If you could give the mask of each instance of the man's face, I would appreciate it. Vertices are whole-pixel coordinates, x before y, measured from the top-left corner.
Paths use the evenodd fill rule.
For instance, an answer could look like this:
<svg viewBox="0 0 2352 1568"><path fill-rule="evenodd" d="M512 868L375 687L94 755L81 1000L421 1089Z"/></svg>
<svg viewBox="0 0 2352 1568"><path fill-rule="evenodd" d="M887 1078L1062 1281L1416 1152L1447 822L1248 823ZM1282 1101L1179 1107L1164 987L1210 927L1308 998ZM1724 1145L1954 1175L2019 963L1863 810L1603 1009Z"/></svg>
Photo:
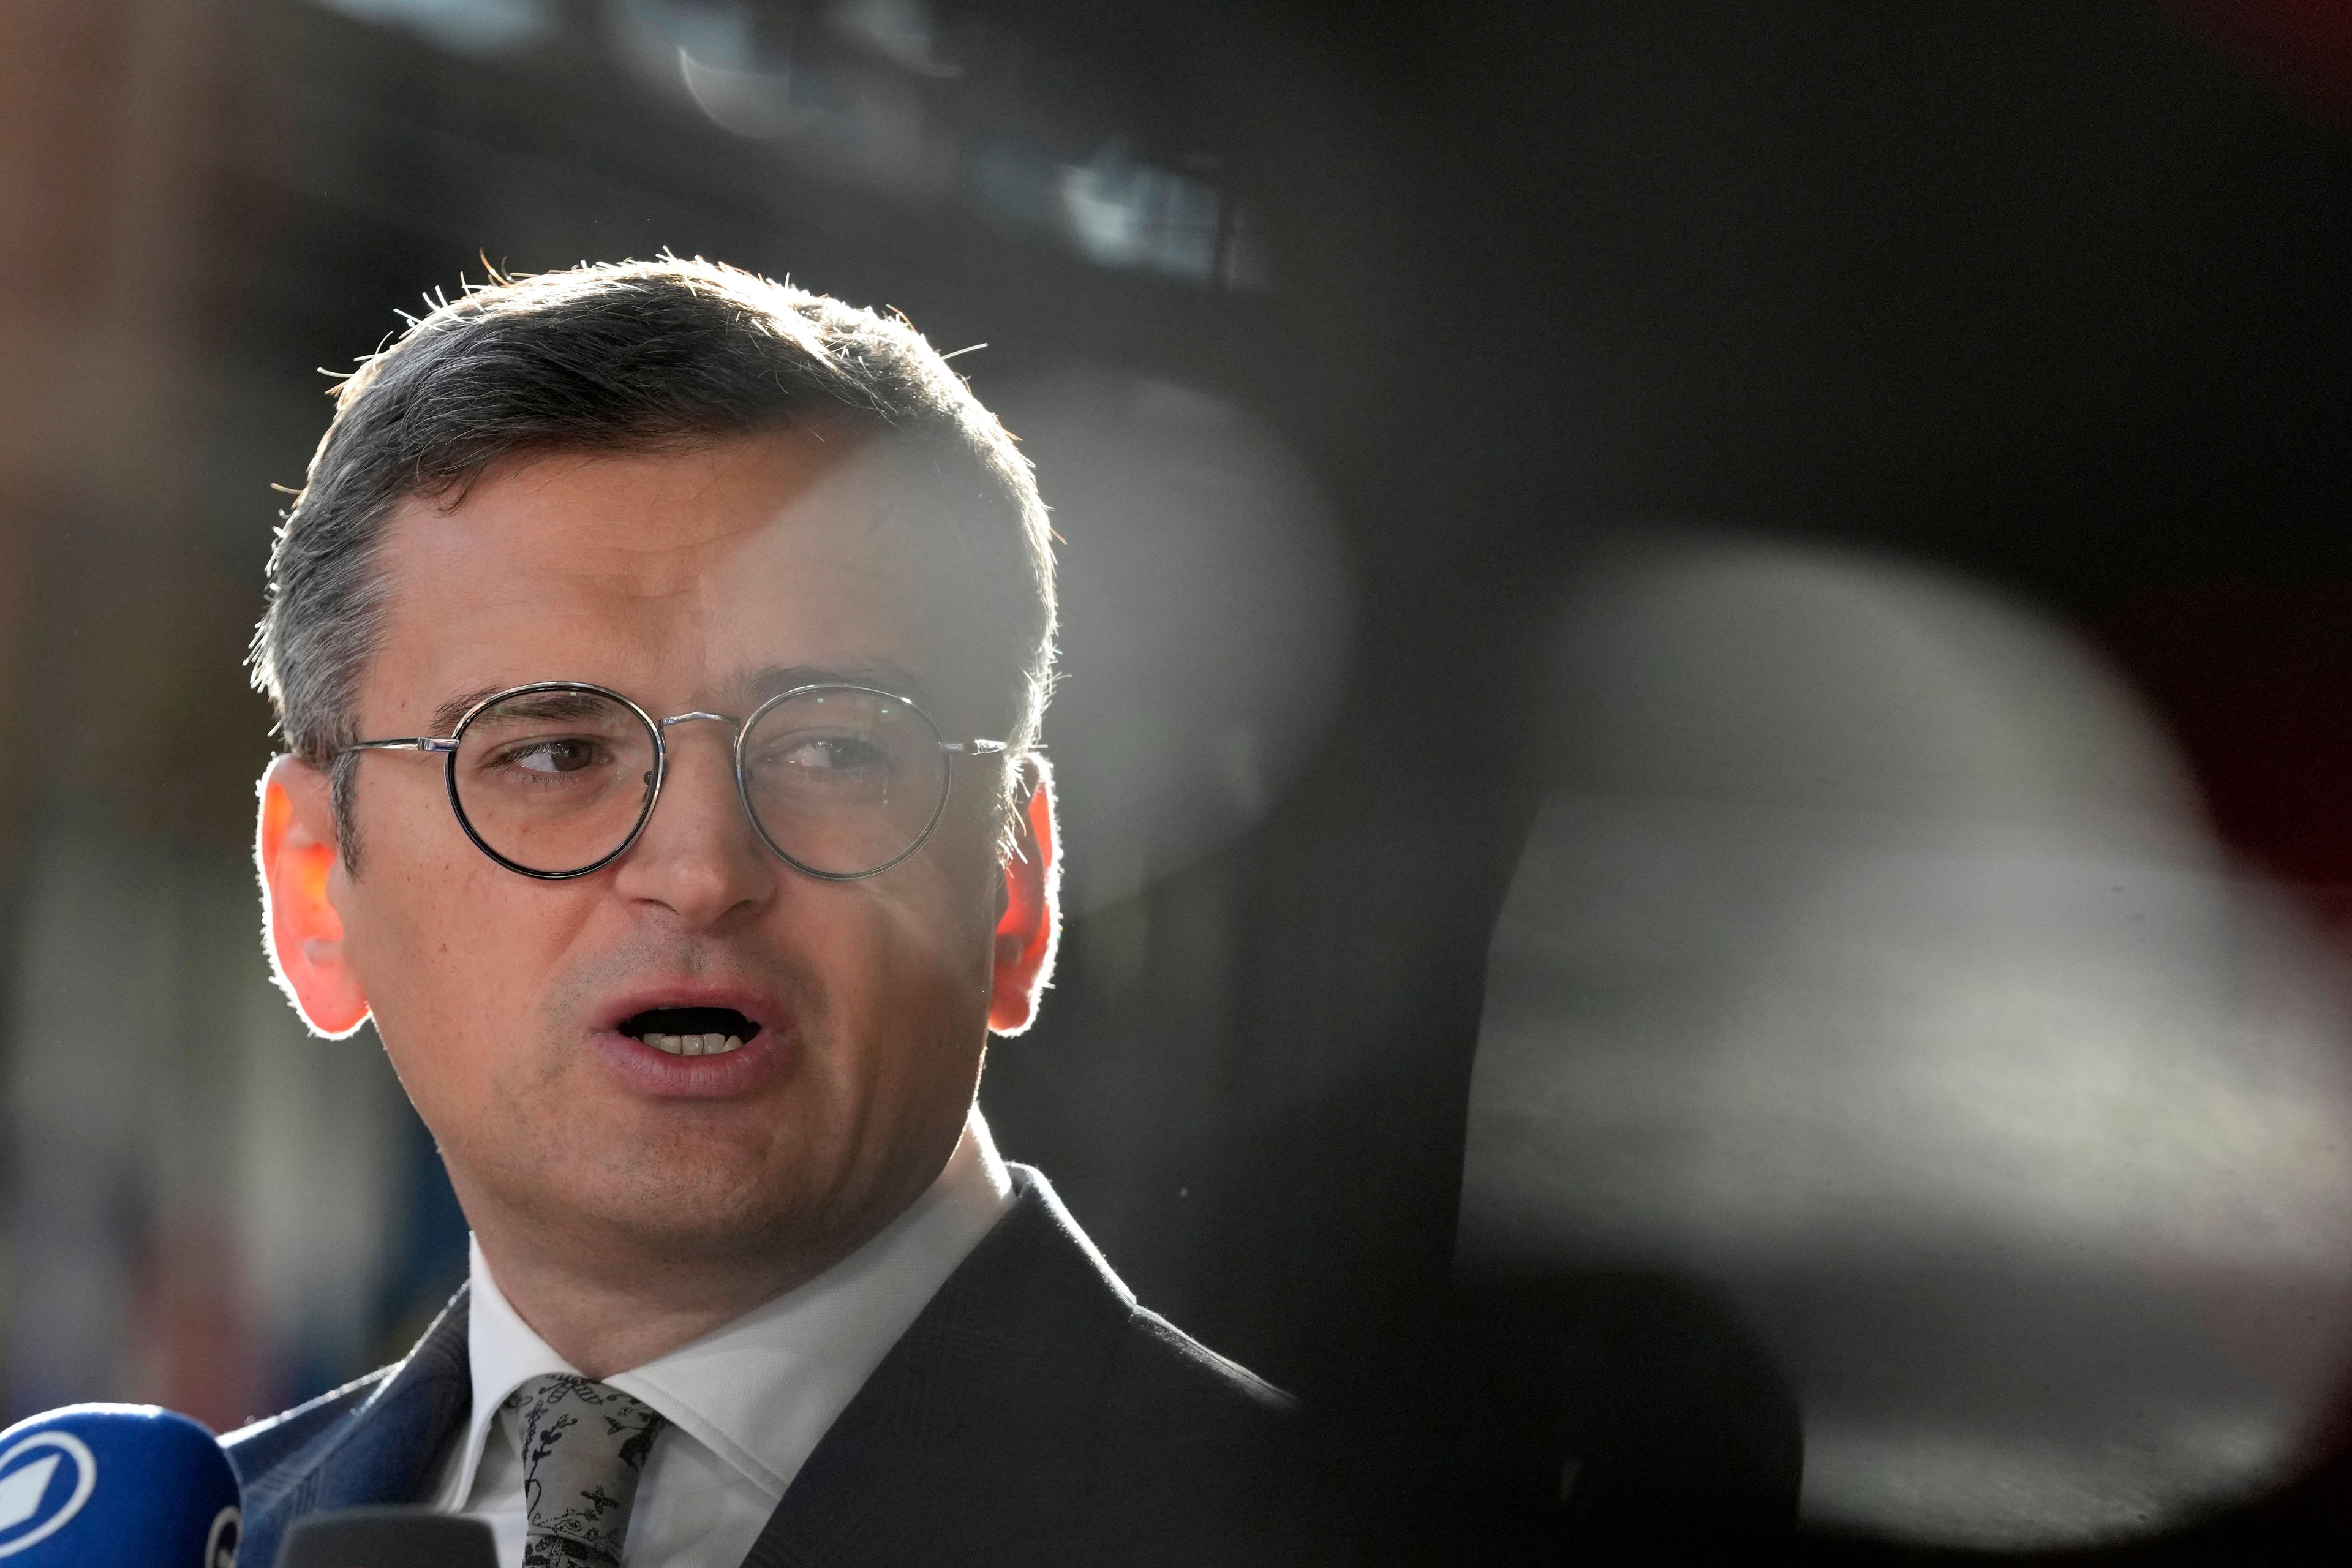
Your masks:
<svg viewBox="0 0 2352 1568"><path fill-rule="evenodd" d="M945 816L918 853L878 877L831 883L795 871L759 842L736 796L727 728L693 721L667 731L670 767L656 812L634 847L611 866L572 881L537 881L499 867L467 841L449 808L439 758L403 752L362 756L353 802L360 860L327 881L348 965L478 1228L490 1210L528 1226L541 1244L625 1242L679 1258L757 1245L853 1245L928 1184L952 1148L976 1089L990 1008L992 937L1002 907L996 760L961 760ZM389 595L381 643L358 692L358 725L368 737L436 733L436 710L469 694L541 680L588 681L625 694L656 718L699 710L742 717L774 689L836 678L912 697L950 738L999 734L1004 716L959 643L959 609L921 560L928 523L875 450L838 429L768 435L651 454L547 457L492 468L453 508L411 500L390 518L379 563ZM626 1022L662 1008L733 1009L756 1030L740 1050L697 1058L667 1054L621 1031Z"/></svg>

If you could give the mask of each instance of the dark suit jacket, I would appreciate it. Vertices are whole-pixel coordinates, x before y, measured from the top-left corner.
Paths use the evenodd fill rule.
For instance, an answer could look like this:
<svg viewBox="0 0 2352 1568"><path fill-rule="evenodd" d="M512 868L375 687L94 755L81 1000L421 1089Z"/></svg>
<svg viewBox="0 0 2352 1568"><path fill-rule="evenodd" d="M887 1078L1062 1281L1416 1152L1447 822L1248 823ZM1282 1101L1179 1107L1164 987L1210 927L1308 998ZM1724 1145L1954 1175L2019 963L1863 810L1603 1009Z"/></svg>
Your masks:
<svg viewBox="0 0 2352 1568"><path fill-rule="evenodd" d="M1319 1562L1330 1557L1329 1522L1307 1479L1288 1398L1141 1308L1078 1228L1038 1172L1014 1165L1015 1203L936 1295L811 1454L746 1562L745 1568L809 1568L835 1564L1182 1564ZM471 1395L462 1290L404 1362L225 1440L244 1481L250 1568L270 1568L289 1523L310 1511L424 1500L444 1447L467 1416Z"/></svg>

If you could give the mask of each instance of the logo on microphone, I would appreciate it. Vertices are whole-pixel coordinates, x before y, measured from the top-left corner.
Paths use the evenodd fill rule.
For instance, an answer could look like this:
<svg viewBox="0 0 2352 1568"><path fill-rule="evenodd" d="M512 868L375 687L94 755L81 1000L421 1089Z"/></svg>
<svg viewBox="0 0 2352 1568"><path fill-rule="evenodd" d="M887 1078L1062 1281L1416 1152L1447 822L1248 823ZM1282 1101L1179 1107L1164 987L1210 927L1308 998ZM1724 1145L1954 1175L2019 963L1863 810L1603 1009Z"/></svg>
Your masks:
<svg viewBox="0 0 2352 1568"><path fill-rule="evenodd" d="M219 1510L210 1527L203 1561L204 1568L236 1568L242 1527L241 1509L232 1503Z"/></svg>
<svg viewBox="0 0 2352 1568"><path fill-rule="evenodd" d="M21 1552L57 1532L80 1511L96 1486L97 1464L90 1448L79 1437L63 1431L37 1432L0 1453L0 1560Z"/></svg>

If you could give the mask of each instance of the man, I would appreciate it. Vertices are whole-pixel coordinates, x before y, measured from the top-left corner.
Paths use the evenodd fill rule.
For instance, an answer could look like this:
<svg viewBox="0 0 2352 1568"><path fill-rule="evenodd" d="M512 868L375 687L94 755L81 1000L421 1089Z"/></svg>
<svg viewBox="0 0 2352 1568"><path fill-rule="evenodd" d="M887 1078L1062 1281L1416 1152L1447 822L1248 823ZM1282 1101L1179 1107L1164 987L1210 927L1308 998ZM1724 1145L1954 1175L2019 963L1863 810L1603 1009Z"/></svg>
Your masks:
<svg viewBox="0 0 2352 1568"><path fill-rule="evenodd" d="M736 1564L1289 1561L1301 1550L1283 1396L1138 1306L1035 1173L1001 1161L974 1102L988 1037L1027 1028L1051 970L1058 921L1051 778L1035 748L1055 625L1049 533L1026 462L957 376L907 324L703 262L660 261L499 281L433 311L350 379L277 545L254 663L288 745L262 779L258 847L268 945L282 984L312 1029L341 1037L370 1019L440 1149L474 1233L469 1284L403 1363L226 1440L247 1486L250 1563L267 1568L289 1523L310 1510L418 1502L488 1520L506 1563L730 1568Z"/></svg>

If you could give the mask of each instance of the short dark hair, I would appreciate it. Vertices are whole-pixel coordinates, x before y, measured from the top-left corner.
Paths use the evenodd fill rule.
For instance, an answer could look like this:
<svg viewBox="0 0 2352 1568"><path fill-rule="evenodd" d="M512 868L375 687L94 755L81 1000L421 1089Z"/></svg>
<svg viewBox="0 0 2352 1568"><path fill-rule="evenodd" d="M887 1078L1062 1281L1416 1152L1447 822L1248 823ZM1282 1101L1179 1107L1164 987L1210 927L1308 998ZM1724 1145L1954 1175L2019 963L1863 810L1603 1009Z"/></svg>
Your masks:
<svg viewBox="0 0 2352 1568"><path fill-rule="evenodd" d="M274 541L268 604L251 644L251 678L272 702L287 749L330 772L345 860L357 864L352 801L355 691L379 635L383 587L373 560L389 511L410 496L457 498L495 461L542 452L639 450L675 442L726 438L845 414L921 448L953 492L978 504L950 520L971 585L1004 637L1014 710L1009 742L1016 758L1033 749L1050 683L1055 610L1050 531L1030 466L995 417L908 322L720 265L667 258L492 279L437 305L335 387L336 412Z"/></svg>

